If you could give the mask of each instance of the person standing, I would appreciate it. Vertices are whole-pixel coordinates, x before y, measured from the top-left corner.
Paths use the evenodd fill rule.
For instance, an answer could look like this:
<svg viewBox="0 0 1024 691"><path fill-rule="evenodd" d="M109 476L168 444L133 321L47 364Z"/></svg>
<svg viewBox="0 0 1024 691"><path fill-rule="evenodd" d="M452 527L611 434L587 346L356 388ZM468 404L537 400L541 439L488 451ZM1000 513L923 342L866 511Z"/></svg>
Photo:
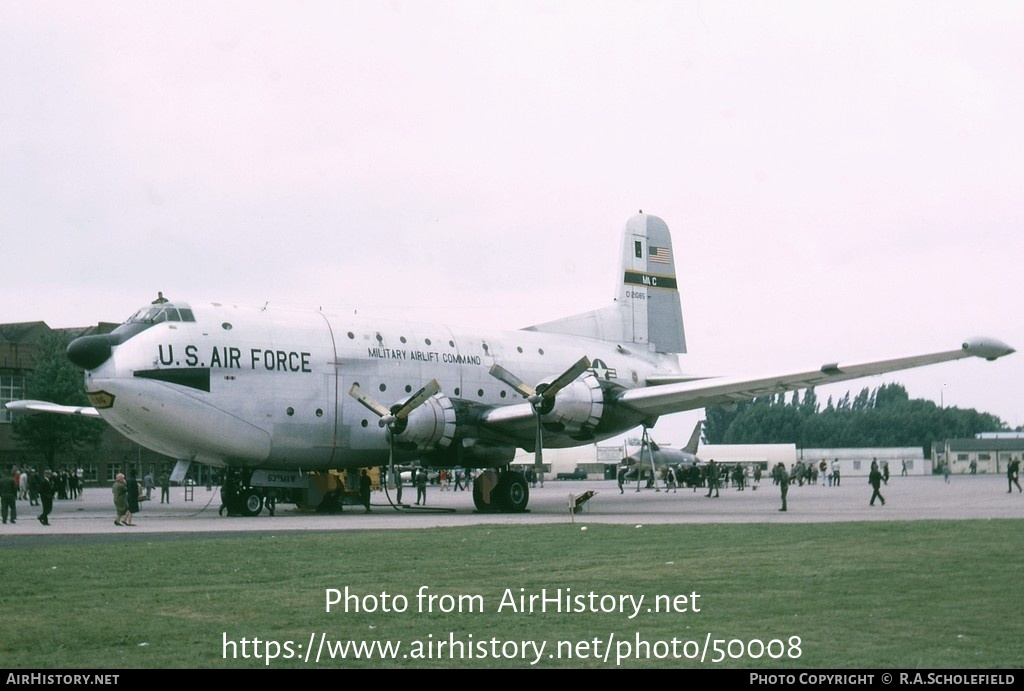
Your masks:
<svg viewBox="0 0 1024 691"><path fill-rule="evenodd" d="M885 505L885 501L880 492L880 487L882 483L882 474L879 469L877 462L873 461L871 467L868 480L873 489L873 492L870 500L869 505L873 506L876 499L880 500L882 505Z"/></svg>
<svg viewBox="0 0 1024 691"><path fill-rule="evenodd" d="M366 469L365 468L361 470L359 481L359 493L362 504L364 505L365 513L371 512L370 506L371 486L371 480Z"/></svg>
<svg viewBox="0 0 1024 691"><path fill-rule="evenodd" d="M145 493L147 500L151 500L152 491L155 487L155 484L153 476L152 471L151 471L145 475L143 479L143 485L145 489Z"/></svg>
<svg viewBox="0 0 1024 691"><path fill-rule="evenodd" d="M416 473L416 482L417 496L416 505L421 505L421 500L424 507L426 504L426 493L428 477L425 469L419 469Z"/></svg>
<svg viewBox="0 0 1024 691"><path fill-rule="evenodd" d="M17 512L17 501L20 488L20 479L16 470L9 476L3 477L0 481L0 512L3 524L7 524L9 516L12 524L16 524Z"/></svg>
<svg viewBox="0 0 1024 691"><path fill-rule="evenodd" d="M28 487L30 506L37 506L40 504L39 495L40 478L37 472L33 467L29 471Z"/></svg>
<svg viewBox="0 0 1024 691"><path fill-rule="evenodd" d="M780 512L787 512L787 501L788 489L790 481L789 474L786 470L784 463L780 462L773 469L773 474L780 487L781 497L781 505Z"/></svg>
<svg viewBox="0 0 1024 691"><path fill-rule="evenodd" d="M52 470L46 468L39 482L39 493L41 504L42 512L38 517L39 522L44 525L49 525L48 516L52 512L55 489Z"/></svg>
<svg viewBox="0 0 1024 691"><path fill-rule="evenodd" d="M832 464L832 474L834 485L836 487L840 486L840 481L841 477L840 470L840 464L838 458L835 458Z"/></svg>
<svg viewBox="0 0 1024 691"><path fill-rule="evenodd" d="M161 497L160 504L169 503L169 495L170 481L169 474L165 471L160 474L159 483L161 491Z"/></svg>
<svg viewBox="0 0 1024 691"><path fill-rule="evenodd" d="M127 498L128 492L127 484L123 473L118 473L112 488L113 499L116 515L114 522L115 526L135 526L131 521L132 515L129 511Z"/></svg>
<svg viewBox="0 0 1024 691"><path fill-rule="evenodd" d="M1019 480L1020 462L1018 458L1013 457L1007 467L1008 487L1008 493L1012 493L1013 486L1016 485L1018 492L1021 492L1021 487Z"/></svg>
<svg viewBox="0 0 1024 691"><path fill-rule="evenodd" d="M402 504L403 487L403 483L401 475L401 472L396 469L392 471L392 480L396 490L396 503Z"/></svg>
<svg viewBox="0 0 1024 691"><path fill-rule="evenodd" d="M712 491L714 491L714 497L718 499L719 493L719 469L715 460L711 459L707 467L707 471L708 493L704 496L708 497L712 497Z"/></svg>
<svg viewBox="0 0 1024 691"><path fill-rule="evenodd" d="M951 471L950 466L948 460L943 462L943 474L945 483L949 485Z"/></svg>
<svg viewBox="0 0 1024 691"><path fill-rule="evenodd" d="M139 483L135 474L135 470L130 467L127 480L127 488L128 492L127 499L129 512L133 515L139 512L139 498L141 493ZM127 524L131 525L130 519Z"/></svg>

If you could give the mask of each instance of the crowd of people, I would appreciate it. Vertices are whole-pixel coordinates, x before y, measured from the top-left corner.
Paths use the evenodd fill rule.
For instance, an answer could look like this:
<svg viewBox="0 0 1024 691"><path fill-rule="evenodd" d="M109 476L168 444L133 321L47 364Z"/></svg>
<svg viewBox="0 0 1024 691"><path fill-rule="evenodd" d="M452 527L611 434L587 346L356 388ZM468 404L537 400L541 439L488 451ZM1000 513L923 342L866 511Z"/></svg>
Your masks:
<svg viewBox="0 0 1024 691"><path fill-rule="evenodd" d="M18 502L28 502L30 507L39 506L41 511L37 518L41 524L48 525L54 499L61 500L81 500L84 487L84 471L80 468L74 470L64 469L55 472L49 469L39 473L35 468L25 468L13 467L0 481L0 511L4 525L9 522L15 525L18 517Z"/></svg>
<svg viewBox="0 0 1024 691"><path fill-rule="evenodd" d="M84 473L82 469L37 472L34 468L22 469L15 467L0 478L0 507L3 524L18 522L18 501L27 501L31 507L40 506L37 521L48 526L54 500L81 500L84 488ZM705 497L719 497L721 490L732 487L737 491L759 488L762 475L762 463L719 464L712 458L706 465L690 464L685 466L661 468L659 475L666 491L676 492L680 487L707 490ZM140 502L151 499L153 490L160 487L162 503L169 503L169 477L165 471L155 480L151 472L139 480L131 467L126 475L119 472L112 487L116 526L133 526ZM796 461L787 469L782 461L772 467L769 475L774 485L780 487L781 511L788 511L788 489L791 484L839 487L842 479L838 458L831 463L824 459L819 462ZM436 483L441 491L462 491L470 489L474 473L466 469L442 469L432 478L426 469L418 468L411 471L410 483L416 490L416 505L425 506L427 485ZM890 480L889 462L872 459L868 479L872 492L869 505L886 504L881 490ZM1019 481L1020 459L1014 456L1007 465L1008 492L1022 492ZM366 511L370 511L370 478L365 470L357 477L356 488ZM526 478L531 487L543 486L543 475L527 467ZM620 494L628 478L628 468L623 465L618 468L617 478ZM392 480L396 486L398 503L402 502L402 473L395 472ZM940 471L949 483L949 463L944 463ZM650 476L647 481L650 488L656 481ZM905 461L900 476L907 475Z"/></svg>

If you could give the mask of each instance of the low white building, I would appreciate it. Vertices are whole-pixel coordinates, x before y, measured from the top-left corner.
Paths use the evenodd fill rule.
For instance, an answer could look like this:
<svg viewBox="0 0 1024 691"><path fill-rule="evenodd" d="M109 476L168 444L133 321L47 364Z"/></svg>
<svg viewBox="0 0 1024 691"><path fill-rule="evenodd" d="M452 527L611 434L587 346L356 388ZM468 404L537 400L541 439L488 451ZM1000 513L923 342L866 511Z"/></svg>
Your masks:
<svg viewBox="0 0 1024 691"><path fill-rule="evenodd" d="M828 464L831 471L834 460L839 459L841 476L867 476L870 470L871 461L877 459L880 465L888 463L891 476L900 476L906 467L906 474L915 476L930 475L932 471L931 459L925 459L922 447L879 447L875 448L806 448L801 451L803 461L818 463L824 459Z"/></svg>
<svg viewBox="0 0 1024 691"><path fill-rule="evenodd" d="M732 465L738 463L761 463L763 468L769 469L781 461L788 470L797 461L798 457L795 443L785 444L739 444L703 445L698 448L698 456L704 463L713 460L720 464Z"/></svg>
<svg viewBox="0 0 1024 691"><path fill-rule="evenodd" d="M1009 463L1014 458L1019 459L1024 458L1024 439L1011 432L1011 435L979 435L974 438L950 439L934 442L932 446L932 454L936 469L948 460L952 474L1005 474Z"/></svg>

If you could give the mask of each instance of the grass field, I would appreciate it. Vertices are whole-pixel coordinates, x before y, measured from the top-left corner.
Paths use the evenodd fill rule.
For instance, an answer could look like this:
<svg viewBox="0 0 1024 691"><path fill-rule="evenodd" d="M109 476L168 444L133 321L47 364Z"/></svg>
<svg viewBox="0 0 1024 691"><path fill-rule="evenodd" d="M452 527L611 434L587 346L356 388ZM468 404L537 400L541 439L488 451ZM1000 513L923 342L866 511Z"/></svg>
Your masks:
<svg viewBox="0 0 1024 691"><path fill-rule="evenodd" d="M1024 546L1020 520L760 525L625 526L617 525L474 526L458 528L243 536L138 536L120 541L1 549L0 656L7 668L260 668L268 665L265 652L278 652L269 667L464 668L718 667L772 669L795 668L1020 668L1024 662L1024 618L1018 613ZM385 642L402 646L384 660L376 649L371 659L328 659L326 642ZM543 594L560 599L564 609L521 611L519 597ZM351 597L326 611L328 591L347 592Z"/></svg>

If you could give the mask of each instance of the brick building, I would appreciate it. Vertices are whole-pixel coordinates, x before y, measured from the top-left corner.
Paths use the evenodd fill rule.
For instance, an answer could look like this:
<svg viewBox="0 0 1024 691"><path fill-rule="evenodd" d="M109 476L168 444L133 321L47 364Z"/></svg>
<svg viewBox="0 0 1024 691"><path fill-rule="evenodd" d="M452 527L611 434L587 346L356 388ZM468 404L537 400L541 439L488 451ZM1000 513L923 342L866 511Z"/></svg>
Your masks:
<svg viewBox="0 0 1024 691"><path fill-rule="evenodd" d="M12 413L5 408L5 402L26 398L26 379L34 369L40 346L46 337L55 331L63 332L72 338L79 336L113 331L117 324L102 323L95 327L54 330L42 321L20 323L0 324L0 471L5 472L14 466L21 468L30 467L41 469L45 463L41 455L26 448L13 437ZM55 458L53 470L83 468L86 486L111 484L116 475L134 465L139 478L152 470L155 474L164 469L171 470L174 460L143 448L125 438L110 427L105 427L98 449L82 448Z"/></svg>

